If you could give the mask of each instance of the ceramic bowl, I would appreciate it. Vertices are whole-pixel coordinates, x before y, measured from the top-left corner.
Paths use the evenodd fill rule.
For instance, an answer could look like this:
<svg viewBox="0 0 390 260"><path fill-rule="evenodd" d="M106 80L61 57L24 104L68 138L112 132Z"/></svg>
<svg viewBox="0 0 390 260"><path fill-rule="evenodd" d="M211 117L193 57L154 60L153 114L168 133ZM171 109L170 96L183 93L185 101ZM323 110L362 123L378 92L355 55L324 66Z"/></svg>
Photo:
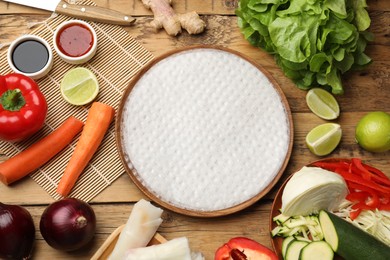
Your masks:
<svg viewBox="0 0 390 260"><path fill-rule="evenodd" d="M96 33L94 29L89 23L79 20L71 20L62 23L57 27L54 33L53 38L53 43L55 51L59 55L61 59L68 63L73 64L82 64L87 62L96 54L98 41ZM73 25L79 25L80 28L86 29L84 31L90 31L92 35L92 45L87 51L80 55L70 55L63 50L65 49L61 47L61 36L65 31ZM74 38L76 42L72 42L72 44L77 44L77 41L80 43L82 42L80 38L79 32L76 32ZM73 32L67 32L70 34Z"/></svg>
<svg viewBox="0 0 390 260"><path fill-rule="evenodd" d="M8 50L7 57L8 63L11 68L14 72L23 74L33 79L38 79L44 77L51 70L53 63L53 56L51 48L47 41L40 37L33 35L26 34L20 37L13 41L10 46Z"/></svg>

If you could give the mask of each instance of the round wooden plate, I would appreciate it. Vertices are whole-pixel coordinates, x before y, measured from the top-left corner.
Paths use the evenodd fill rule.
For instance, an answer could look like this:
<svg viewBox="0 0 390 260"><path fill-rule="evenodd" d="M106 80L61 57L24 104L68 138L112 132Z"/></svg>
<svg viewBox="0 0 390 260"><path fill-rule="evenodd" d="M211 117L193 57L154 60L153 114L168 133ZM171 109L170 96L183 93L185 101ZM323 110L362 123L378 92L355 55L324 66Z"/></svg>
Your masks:
<svg viewBox="0 0 390 260"><path fill-rule="evenodd" d="M270 232L276 227L276 223L273 220L274 217L280 214L280 210L282 205L282 197L283 191L287 183L291 178L293 174L289 176L279 189L274 200L271 211L270 220L270 225L269 223L270 228ZM274 236L276 237L272 237L271 243L274 250L280 259L283 259L281 250L282 248L283 238L278 236ZM313 166L313 164L319 161L324 162L350 162L350 160L345 158L326 158L328 159L324 159L313 162L307 165L308 166ZM336 256L335 259L343 259L338 256Z"/></svg>
<svg viewBox="0 0 390 260"><path fill-rule="evenodd" d="M124 93L120 103L116 119L116 141L120 157L127 173L131 179L142 192L152 200L164 207L173 211L186 215L200 217L213 217L225 215L233 213L243 209L251 205L257 201L270 191L280 178L287 164L290 157L293 143L293 126L291 112L287 100L278 84L266 70L250 59L235 51L221 47L199 46L192 46L169 52L157 58L142 69L130 83L128 87ZM278 107L283 107L284 115L283 115L285 127L287 129L286 134L284 134L286 142L282 141L282 145L278 144L270 147L269 152L271 154L275 154L280 153L280 146L284 147L284 152L277 164L273 164L276 170L271 177L264 177L269 179L264 181L262 185L267 187L261 189L258 193L248 199L246 199L235 205L217 209L205 210L200 210L172 203L162 198L167 194L161 194L161 192L157 192L146 187L144 179L140 179L139 171L139 167L134 166L132 155L127 152L123 139L128 137L124 134L123 125L132 119L128 119L129 112L127 107L125 108L127 100L132 100L133 103L134 92L143 90L145 83L142 84L138 82L144 82L145 78L151 78L150 75L155 67L159 68L156 70L161 70L162 64L166 65L167 60L172 57L177 57L176 55L184 54L195 51L195 55L202 55L203 51L216 52L226 52L229 56L233 56L241 62L245 64L250 64L251 70L256 71L254 75L262 75L261 77L268 81L271 87L272 96L276 98L277 101L271 101L276 103ZM248 182L254 183L258 182L259 184L254 185L260 185L263 181L262 179L253 180L249 180L245 174L242 174L235 179L234 184L239 183L237 180L244 180ZM206 178L206 183L207 185L216 183L211 181L207 184L207 176L201 171L196 171L197 176L204 181ZM174 71L170 74L173 77L184 70L187 74L186 68L182 68L185 66L176 66L178 67L177 71ZM167 84L176 86L177 84L171 82L170 76L163 80L164 82L157 82L162 85ZM163 102L176 102L171 100L164 100L167 97L162 96L154 97L155 102L160 102L163 98ZM218 60L218 66L224 66L225 62ZM261 92L264 97L270 99L270 96L266 96L267 91ZM206 196L202 195L202 196L207 198L207 200L213 199L213 197L207 194ZM234 176L243 172L238 172L231 171L230 173ZM137 109L143 109L144 105L137 104ZM191 191L185 190L187 196L192 196ZM170 159L170 157L163 154L159 156ZM152 152L148 151L149 156L156 156ZM235 64L232 68L234 71L239 64ZM207 84L219 84L220 82L216 83L212 82L207 82ZM211 68L219 73L219 68ZM174 167L182 169L180 165L174 165ZM193 68L198 69L198 62ZM274 146L279 148L274 148L275 152L271 150ZM160 174L158 170L153 173L156 174ZM198 77L202 79L202 75L197 76L194 78ZM182 193L178 193L177 196L182 196ZM199 193L197 189L193 194ZM239 76L245 78L246 75L241 75ZM139 89L137 84L142 85ZM139 120L142 125L144 121ZM182 177L177 177L175 174L175 178L184 178ZM172 187L169 189L174 189L177 187ZM200 191L200 193L206 193L207 192ZM155 95L155 92L150 92L154 95ZM170 88L168 92L172 92ZM164 96L167 92L163 92ZM211 91L210 95L214 95ZM139 140L134 138L131 140ZM263 172L255 170L255 172ZM275 119L275 114L272 115ZM174 118L173 120L180 121ZM133 127L135 128L139 126L138 125ZM193 84L191 81L189 85ZM165 82L165 79L169 82ZM206 84L203 81L202 84ZM157 88L159 92L161 90ZM264 139L262 135L260 137ZM140 148L140 145L136 146ZM265 154L263 158L266 158ZM191 185L195 187L195 184ZM190 76L193 77L192 73ZM268 114L269 112L263 113ZM162 130L166 130L162 128ZM270 175L269 173L265 173ZM206 102L207 104L207 97Z"/></svg>

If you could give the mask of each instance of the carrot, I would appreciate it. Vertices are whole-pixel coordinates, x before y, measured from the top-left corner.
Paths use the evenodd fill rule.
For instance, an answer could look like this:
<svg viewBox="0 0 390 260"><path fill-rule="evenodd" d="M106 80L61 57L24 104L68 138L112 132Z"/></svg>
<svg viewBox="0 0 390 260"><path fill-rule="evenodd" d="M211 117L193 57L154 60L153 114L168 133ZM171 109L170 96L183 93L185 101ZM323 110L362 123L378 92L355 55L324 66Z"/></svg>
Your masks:
<svg viewBox="0 0 390 260"><path fill-rule="evenodd" d="M8 185L26 176L43 165L69 144L72 140L81 130L84 124L82 121L71 116L66 120L54 131L45 137L35 143L23 151L0 164L0 181L7 185Z"/></svg>
<svg viewBox="0 0 390 260"><path fill-rule="evenodd" d="M98 102L94 102L91 107L83 130L74 152L66 168L57 188L57 192L61 195L65 197L69 194L83 170L91 159L102 141L107 130L115 114L114 108L108 105Z"/></svg>

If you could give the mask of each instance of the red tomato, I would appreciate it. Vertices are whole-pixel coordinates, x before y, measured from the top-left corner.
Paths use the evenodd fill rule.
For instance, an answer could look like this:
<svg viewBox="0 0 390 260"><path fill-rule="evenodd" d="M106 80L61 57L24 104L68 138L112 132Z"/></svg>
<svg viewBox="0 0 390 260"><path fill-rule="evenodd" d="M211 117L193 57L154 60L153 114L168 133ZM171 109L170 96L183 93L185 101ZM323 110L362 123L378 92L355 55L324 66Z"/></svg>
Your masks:
<svg viewBox="0 0 390 260"><path fill-rule="evenodd" d="M40 91L36 82L30 78L24 75L15 73L11 73L4 76L0 75L0 139L7 141L19 141L37 132L42 126L45 120L48 108L45 97Z"/></svg>
<svg viewBox="0 0 390 260"><path fill-rule="evenodd" d="M274 260L278 260L277 255L271 250L255 241L248 238L242 237L236 237L231 239L217 250L215 254L215 260Z"/></svg>

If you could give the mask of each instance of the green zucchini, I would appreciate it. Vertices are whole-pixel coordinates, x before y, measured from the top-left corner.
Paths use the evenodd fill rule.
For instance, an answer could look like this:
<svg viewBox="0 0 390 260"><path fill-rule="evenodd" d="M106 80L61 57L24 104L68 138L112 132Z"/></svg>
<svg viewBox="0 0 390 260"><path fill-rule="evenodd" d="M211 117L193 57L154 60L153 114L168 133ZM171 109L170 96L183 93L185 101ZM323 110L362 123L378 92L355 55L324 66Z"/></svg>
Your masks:
<svg viewBox="0 0 390 260"><path fill-rule="evenodd" d="M287 249L290 243L296 240L294 238L293 236L288 236L290 237L287 237L283 240L282 245L282 254L283 258L285 258Z"/></svg>
<svg viewBox="0 0 390 260"><path fill-rule="evenodd" d="M342 219L331 213L324 211L320 211L319 215L319 219L323 232L325 240L337 254L341 256L345 259L364 260L370 259L381 260L390 260L390 247L385 244L366 232L362 230L350 223Z"/></svg>
<svg viewBox="0 0 390 260"><path fill-rule="evenodd" d="M300 253L302 249L303 248L310 243L307 242L305 241L294 240L289 244L287 248L285 260L299 260Z"/></svg>
<svg viewBox="0 0 390 260"><path fill-rule="evenodd" d="M331 247L327 242L323 241L315 241L310 243L303 248L302 248L299 259L304 260L313 260L311 259L320 260L332 260L334 256L334 253Z"/></svg>

